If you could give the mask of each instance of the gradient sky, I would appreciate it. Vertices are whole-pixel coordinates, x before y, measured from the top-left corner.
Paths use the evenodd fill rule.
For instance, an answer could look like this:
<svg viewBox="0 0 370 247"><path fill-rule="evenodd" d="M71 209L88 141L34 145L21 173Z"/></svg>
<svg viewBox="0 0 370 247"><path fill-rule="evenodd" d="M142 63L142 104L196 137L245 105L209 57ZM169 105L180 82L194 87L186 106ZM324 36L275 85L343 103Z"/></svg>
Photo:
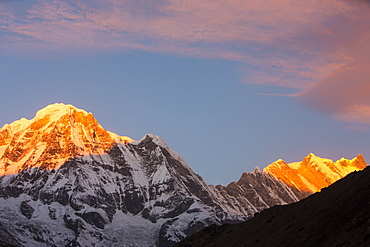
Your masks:
<svg viewBox="0 0 370 247"><path fill-rule="evenodd" d="M164 138L170 147L181 154L190 166L210 184L226 184L239 178L242 172L251 171L256 166L263 167L280 158L287 162L300 161L311 151L319 156L333 159L352 158L361 153L370 162L370 1L332 0L264 0L206 0L202 1L188 0L177 1L173 0L109 0L103 1L89 0L0 0L0 126L23 117L32 118L37 110L56 102L68 103L91 112L107 130L139 140L147 133L153 133Z"/></svg>

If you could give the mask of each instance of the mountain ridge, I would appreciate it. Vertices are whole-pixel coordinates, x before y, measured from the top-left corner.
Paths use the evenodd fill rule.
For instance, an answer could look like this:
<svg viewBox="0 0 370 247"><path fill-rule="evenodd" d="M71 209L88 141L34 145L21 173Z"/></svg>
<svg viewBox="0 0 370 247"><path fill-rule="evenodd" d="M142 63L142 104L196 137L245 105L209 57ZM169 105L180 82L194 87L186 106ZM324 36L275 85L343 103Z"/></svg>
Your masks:
<svg viewBox="0 0 370 247"><path fill-rule="evenodd" d="M370 242L370 217L367 206L370 202L370 168L368 167L361 171L354 172L337 181L325 189L312 195L307 198L293 204L281 206L275 206L264 211L257 215L251 220L238 224L228 224L221 226L210 226L178 243L175 247L194 247L249 246L261 247L268 246L274 247L283 246L300 246L304 247L319 246L325 247L338 246L346 246L361 247L369 246Z"/></svg>
<svg viewBox="0 0 370 247"><path fill-rule="evenodd" d="M342 158L334 162L330 159L319 157L310 152L301 162L286 163L280 159L274 162L263 169L263 172L267 173L286 184L291 188L297 189L304 192L311 193L315 193L328 186L352 172L364 169L367 165L362 155L358 154L355 158L349 160Z"/></svg>
<svg viewBox="0 0 370 247"><path fill-rule="evenodd" d="M209 185L187 165L183 157L175 151L171 150L162 138L153 134L148 134L138 141L106 131L97 121L93 115L70 105L54 104L39 111L32 120L23 119L4 126L0 131L0 235L11 233L9 244L13 244L15 239L19 246L151 246L168 247L211 224L237 223L251 217L269 207L295 202L312 194L288 185L282 180L260 169L243 173L240 179L226 186L218 185ZM343 159L339 165L350 165L357 162L354 158L352 162ZM10 230L1 228L6 224ZM365 160L358 159L359 164ZM320 166L317 162L312 165Z"/></svg>

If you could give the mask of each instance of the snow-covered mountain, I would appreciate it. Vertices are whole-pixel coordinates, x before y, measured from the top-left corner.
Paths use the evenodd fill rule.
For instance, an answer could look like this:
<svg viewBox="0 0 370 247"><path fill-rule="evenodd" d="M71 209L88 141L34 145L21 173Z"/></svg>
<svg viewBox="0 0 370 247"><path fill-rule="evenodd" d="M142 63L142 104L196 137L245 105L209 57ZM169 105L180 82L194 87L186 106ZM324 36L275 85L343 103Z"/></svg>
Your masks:
<svg viewBox="0 0 370 247"><path fill-rule="evenodd" d="M369 229L370 225L370 217L368 205L370 204L370 168L368 167L361 171L352 173L331 185L326 189L311 196L306 199L296 203L282 207L278 206L265 210L250 220L238 224L218 226L210 226L180 242L174 247L215 247L234 246L271 247L291 246L308 247L318 246L323 247L337 247L341 246L352 247L370 247Z"/></svg>
<svg viewBox="0 0 370 247"><path fill-rule="evenodd" d="M146 135L142 140L135 142L127 137L121 137L104 130L91 114L69 105L54 104L38 112L33 120L22 119L0 129L1 148L0 169L3 175L0 179L1 215L2 223L7 225L14 238L22 246L48 246L52 245L61 246L67 244L73 246L169 246L190 234L210 224L220 224L227 221L240 221L242 217L227 215L228 206L218 202L217 194L197 175L188 167L181 156L168 148L163 139L154 135Z"/></svg>
<svg viewBox="0 0 370 247"><path fill-rule="evenodd" d="M0 130L0 176L11 174L16 174L23 170L38 167L49 170L59 168L67 159L79 156L106 154L115 143L126 143L134 141L131 138L120 136L105 130L97 121L92 114L79 109L71 105L57 104L52 104L37 112L35 117L30 120L23 118L12 123L4 125Z"/></svg>
<svg viewBox="0 0 370 247"><path fill-rule="evenodd" d="M226 186L218 185L214 188L220 193L222 197L232 209L228 211L233 214L242 215L247 217L251 217L256 213L273 206L287 204L298 201L309 195L309 193L302 192L290 187L272 176L262 171L257 166L253 172L245 172L238 181L232 182Z"/></svg>
<svg viewBox="0 0 370 247"><path fill-rule="evenodd" d="M303 192L314 193L319 191L323 188L327 187L336 181L344 177L348 174L355 171L363 170L367 165L362 155L359 155L351 160L343 158L335 162L329 159L318 157L311 153L300 162L286 163L281 159L271 164L263 169L263 172L271 175L286 184L292 189L296 189Z"/></svg>
<svg viewBox="0 0 370 247"><path fill-rule="evenodd" d="M0 243L23 246L170 246L210 224L217 224L238 222L247 218L262 210L275 205L291 203L303 198L311 193L292 186L275 174L256 169L252 172L243 174L239 181L223 186L215 186L209 185L189 167L181 156L169 148L163 139L150 133L138 141L106 131L91 114L70 105L55 104L41 109L32 120L22 119L0 128ZM344 161L335 165L348 164Z"/></svg>
<svg viewBox="0 0 370 247"><path fill-rule="evenodd" d="M335 162L329 159L318 157L311 153L300 162L286 163L280 159L267 166L261 171L257 166L253 172L243 173L239 181L230 183L226 186L217 185L215 188L218 190L223 198L232 209L228 211L234 214L246 216L252 216L256 213L275 205L283 205L298 201L328 186L352 172L356 171L363 170L367 165L362 155L359 155L351 160L343 158Z"/></svg>

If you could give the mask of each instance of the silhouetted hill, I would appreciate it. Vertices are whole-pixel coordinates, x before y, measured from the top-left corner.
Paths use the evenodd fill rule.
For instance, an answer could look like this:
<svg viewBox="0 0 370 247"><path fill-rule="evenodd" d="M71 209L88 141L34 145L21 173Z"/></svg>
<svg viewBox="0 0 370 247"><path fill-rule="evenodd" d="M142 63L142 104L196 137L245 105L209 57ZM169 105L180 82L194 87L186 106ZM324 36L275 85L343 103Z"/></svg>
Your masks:
<svg viewBox="0 0 370 247"><path fill-rule="evenodd" d="M297 246L301 247L308 246L322 247L327 246L370 246L370 169L368 166L364 171L352 173L319 192L299 202L288 205L273 207L262 212L250 220L239 224L218 226L212 225L180 242L176 247L217 246L251 246L255 247L260 246Z"/></svg>

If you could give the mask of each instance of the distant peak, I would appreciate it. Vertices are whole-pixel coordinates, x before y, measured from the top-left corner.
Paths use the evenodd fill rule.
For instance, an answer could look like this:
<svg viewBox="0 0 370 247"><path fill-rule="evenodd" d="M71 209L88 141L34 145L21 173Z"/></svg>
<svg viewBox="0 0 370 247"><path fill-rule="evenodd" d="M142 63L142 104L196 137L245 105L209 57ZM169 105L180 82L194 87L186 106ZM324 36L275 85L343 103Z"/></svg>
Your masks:
<svg viewBox="0 0 370 247"><path fill-rule="evenodd" d="M46 115L57 115L59 116L74 112L75 111L82 112L86 114L88 114L87 112L72 105L68 104L59 103L56 103L49 105L44 108L40 110L36 113L36 117L38 118L42 117Z"/></svg>
<svg viewBox="0 0 370 247"><path fill-rule="evenodd" d="M279 159L269 165L262 169L263 172L269 173L270 170L277 169L284 169L282 168L286 167L287 163L283 160L281 159ZM255 169L255 171L257 167L258 168L257 166Z"/></svg>
<svg viewBox="0 0 370 247"><path fill-rule="evenodd" d="M41 111L65 111L71 109L75 109L82 110L70 104L59 103L55 103L53 104L47 105L47 106L40 110Z"/></svg>
<svg viewBox="0 0 370 247"><path fill-rule="evenodd" d="M257 166L256 166L253 171L253 173L260 173L261 171L261 169Z"/></svg>
<svg viewBox="0 0 370 247"><path fill-rule="evenodd" d="M365 161L365 160L362 154L359 154L354 158L351 160L356 160L356 159L361 161Z"/></svg>
<svg viewBox="0 0 370 247"><path fill-rule="evenodd" d="M160 146L165 148L169 148L168 147L165 141L162 137L152 134L147 134L138 142L147 141L151 141Z"/></svg>
<svg viewBox="0 0 370 247"><path fill-rule="evenodd" d="M107 136L111 139L118 143L124 143L133 142L134 140L126 136L121 136L111 132L105 130L98 122L93 115L93 114L82 109L80 109L70 104L59 103L55 103L47 106L38 111L37 112L34 118L29 120L24 118L17 120L10 124L5 124L2 129L10 129L12 133L27 129L31 126L36 129L45 131L51 126L64 125L72 127L73 131L69 134L74 138L72 139L79 138L79 134L84 135L89 132L93 133L98 129L105 131ZM74 124L78 123L79 127ZM83 128L83 130L77 128Z"/></svg>
<svg viewBox="0 0 370 247"><path fill-rule="evenodd" d="M364 158L362 154L358 154L357 156L352 159L352 161L357 159L364 160ZM342 159L344 159L343 157Z"/></svg>
<svg viewBox="0 0 370 247"><path fill-rule="evenodd" d="M286 163L283 159L279 159L277 160L270 165L275 164L286 164Z"/></svg>
<svg viewBox="0 0 370 247"><path fill-rule="evenodd" d="M326 187L350 173L354 171L363 170L367 165L361 154L351 160L343 158L334 163L331 159L319 157L312 153L310 153L300 162L294 162L284 165L281 160L276 161L263 169L263 171L282 181L290 187L305 192L314 193L325 187Z"/></svg>
<svg viewBox="0 0 370 247"><path fill-rule="evenodd" d="M302 161L309 162L317 163L328 162L334 162L331 159L319 157L312 153L308 154Z"/></svg>
<svg viewBox="0 0 370 247"><path fill-rule="evenodd" d="M309 153L304 159L305 160L314 160L321 159L321 157L317 156L313 153Z"/></svg>
<svg viewBox="0 0 370 247"><path fill-rule="evenodd" d="M71 108L77 109L76 107L70 104L58 103L55 103L48 105L45 107L43 108L45 109L50 109L61 110Z"/></svg>
<svg viewBox="0 0 370 247"><path fill-rule="evenodd" d="M309 153L304 159L313 160L317 160L324 159L320 157L315 155L314 153Z"/></svg>

